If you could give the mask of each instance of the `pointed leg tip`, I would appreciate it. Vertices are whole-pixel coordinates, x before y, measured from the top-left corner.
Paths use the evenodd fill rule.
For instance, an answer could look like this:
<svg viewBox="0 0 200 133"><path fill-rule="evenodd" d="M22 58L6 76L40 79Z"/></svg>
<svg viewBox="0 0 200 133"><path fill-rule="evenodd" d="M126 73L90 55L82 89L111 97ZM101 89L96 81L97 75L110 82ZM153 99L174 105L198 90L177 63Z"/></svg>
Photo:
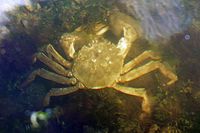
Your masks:
<svg viewBox="0 0 200 133"><path fill-rule="evenodd" d="M150 114L151 113L151 109L149 104L145 105L142 105L142 109L145 113Z"/></svg>
<svg viewBox="0 0 200 133"><path fill-rule="evenodd" d="M142 111L143 111L140 116L139 118L140 120L144 120L150 117L151 113L151 109L149 104L145 104L145 106L143 103L142 107Z"/></svg>
<svg viewBox="0 0 200 133"><path fill-rule="evenodd" d="M148 97L147 96L146 94L144 97L144 100L142 104L142 108L143 112L145 112L147 114L151 114L151 105Z"/></svg>

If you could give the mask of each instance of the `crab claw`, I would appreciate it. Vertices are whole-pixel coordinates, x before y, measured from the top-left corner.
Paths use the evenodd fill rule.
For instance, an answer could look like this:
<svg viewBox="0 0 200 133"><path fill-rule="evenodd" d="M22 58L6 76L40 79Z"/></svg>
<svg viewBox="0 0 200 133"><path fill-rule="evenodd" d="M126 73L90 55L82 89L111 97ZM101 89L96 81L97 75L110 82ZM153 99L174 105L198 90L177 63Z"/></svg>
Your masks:
<svg viewBox="0 0 200 133"><path fill-rule="evenodd" d="M133 42L138 38L138 34L134 28L128 25L127 25L124 27L123 28L124 34L123 32L125 39L129 42Z"/></svg>
<svg viewBox="0 0 200 133"><path fill-rule="evenodd" d="M73 59L75 51L74 46L75 41L78 39L77 37L72 35L66 34L62 36L60 40L61 45L66 55L72 59Z"/></svg>
<svg viewBox="0 0 200 133"><path fill-rule="evenodd" d="M127 25L123 27L123 31L124 31L123 33L124 37L122 37L119 41L117 45L117 49L118 48L120 49L120 53L118 53L124 56L122 57L126 57L127 54L133 42L137 39L138 35L136 31L131 26Z"/></svg>

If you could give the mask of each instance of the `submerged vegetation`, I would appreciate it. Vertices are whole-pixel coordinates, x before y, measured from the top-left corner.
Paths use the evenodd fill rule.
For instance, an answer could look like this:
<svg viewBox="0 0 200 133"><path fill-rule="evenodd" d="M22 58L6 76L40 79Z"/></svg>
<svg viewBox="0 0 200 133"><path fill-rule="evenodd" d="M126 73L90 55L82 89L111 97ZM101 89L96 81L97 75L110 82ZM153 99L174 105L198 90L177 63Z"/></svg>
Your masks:
<svg viewBox="0 0 200 133"><path fill-rule="evenodd" d="M58 41L61 35L66 32L70 33L80 26L84 26L88 27L97 22L107 23L108 15L110 11L119 7L122 12L130 14L123 6L121 6L119 0L112 0L108 2L107 0L56 0L42 1L37 0L32 3L33 11L28 10L26 6L22 6L17 8L13 11L7 13L10 19L6 25L10 34L1 41L0 48L0 107L4 109L0 109L0 133L15 132L23 133L28 132L32 133L47 132L98 133L167 133L171 132L184 133L196 133L200 132L200 69L200 52L200 46L199 41L200 31L199 0L193 0L190 2L183 0L187 9L195 13L193 24L183 32L172 35L169 41L162 43L158 41L156 47L168 62L172 64L177 73L179 80L175 85L168 87L161 85L165 79L158 74L147 75L143 78L131 83L126 83L131 86L145 87L151 99L152 115L142 120L138 117L141 111L141 104L142 100L139 98L125 95L111 89L79 92L65 96L53 98L50 108L59 106L63 112L56 117L51 119L47 125L38 129L32 129L30 125L29 115L26 114L27 110L43 110L42 101L49 89L58 85L49 81L39 78L24 90L20 90L19 86L22 82L32 70L43 64L40 63L32 64L32 57L37 51L42 50L44 46L50 43L56 48L60 50ZM130 51L128 58L133 58L135 54L154 47L144 37L137 41L136 49Z"/></svg>

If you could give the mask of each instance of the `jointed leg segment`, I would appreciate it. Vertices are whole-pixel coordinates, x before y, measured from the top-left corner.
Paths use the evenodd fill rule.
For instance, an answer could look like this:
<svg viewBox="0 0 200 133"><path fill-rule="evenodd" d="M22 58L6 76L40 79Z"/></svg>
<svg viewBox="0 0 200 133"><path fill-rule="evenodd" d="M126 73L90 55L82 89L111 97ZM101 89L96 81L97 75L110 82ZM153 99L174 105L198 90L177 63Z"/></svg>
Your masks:
<svg viewBox="0 0 200 133"><path fill-rule="evenodd" d="M46 50L49 56L50 54L54 59L57 63L58 61L58 63L66 68L70 68L71 67L71 63L62 57L54 48L50 43L47 47L47 50Z"/></svg>
<svg viewBox="0 0 200 133"><path fill-rule="evenodd" d="M64 67L57 63L52 60L44 54L42 53L37 53L35 58L38 59L49 67L57 73L64 76L68 77L72 76L71 72L65 69Z"/></svg>
<svg viewBox="0 0 200 133"><path fill-rule="evenodd" d="M160 58L159 56L155 55L155 53L149 50L147 51L146 51L141 54L132 60L128 62L128 63L124 65L122 72L122 74L124 74L131 70L132 69L136 66L143 62L144 61L148 59L157 60L161 59Z"/></svg>
<svg viewBox="0 0 200 133"><path fill-rule="evenodd" d="M44 101L44 105L46 106L49 105L51 95L52 96L57 96L66 95L74 92L80 89L76 86L71 86L73 87L59 88L53 88L49 91L45 97Z"/></svg>
<svg viewBox="0 0 200 133"><path fill-rule="evenodd" d="M27 85L31 82L37 77L35 76L40 76L46 79L53 81L57 83L68 85L72 84L72 85L76 84L76 79L74 78L69 78L59 75L55 73L53 73L44 69L38 69L34 71L29 75L29 76L27 80L20 86L23 87Z"/></svg>
<svg viewBox="0 0 200 133"><path fill-rule="evenodd" d="M124 82L136 79L137 78L141 77L141 76L153 71L158 69L163 75L170 79L170 80L167 84L167 85L171 85L172 84L177 80L177 76L164 65L161 63L157 61L152 61L148 63L143 66L137 68L132 70L129 72L121 76L119 82Z"/></svg>
<svg viewBox="0 0 200 133"><path fill-rule="evenodd" d="M144 112L149 113L150 113L150 107L149 100L146 93L145 88L137 88L127 87L119 85L118 86L117 84L113 86L113 88L126 94L132 95L135 96L141 97L143 98L142 109Z"/></svg>

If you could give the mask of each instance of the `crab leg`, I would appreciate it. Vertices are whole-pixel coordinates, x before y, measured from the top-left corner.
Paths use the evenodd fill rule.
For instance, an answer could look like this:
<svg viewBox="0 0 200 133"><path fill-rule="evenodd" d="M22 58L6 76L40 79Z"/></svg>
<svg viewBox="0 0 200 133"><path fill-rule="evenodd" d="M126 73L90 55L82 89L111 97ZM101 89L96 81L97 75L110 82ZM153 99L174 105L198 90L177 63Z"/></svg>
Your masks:
<svg viewBox="0 0 200 133"><path fill-rule="evenodd" d="M146 51L145 51L141 54L126 64L125 64L123 68L122 73L123 74L127 73L129 71L142 62L148 59L158 60L161 58L159 56L155 55L155 53L150 50Z"/></svg>
<svg viewBox="0 0 200 133"><path fill-rule="evenodd" d="M127 87L116 84L116 85L113 86L113 88L117 90L126 94L132 95L135 96L141 97L143 98L142 109L144 112L149 113L150 113L150 106L148 98L146 92L145 88L137 88Z"/></svg>
<svg viewBox="0 0 200 133"><path fill-rule="evenodd" d="M67 70L59 64L55 62L48 57L44 54L43 53L40 53L36 54L36 59L38 59L52 69L57 73L64 76L71 77L72 76L71 72Z"/></svg>
<svg viewBox="0 0 200 133"><path fill-rule="evenodd" d="M47 47L47 51L48 55L50 55L60 64L66 68L70 68L71 67L71 63L63 58L54 48L50 43Z"/></svg>
<svg viewBox="0 0 200 133"><path fill-rule="evenodd" d="M152 61L148 63L143 66L137 68L132 70L129 72L125 74L120 77L119 82L124 82L128 81L133 80L142 76L148 73L158 69L163 75L170 79L170 80L167 84L167 85L171 85L172 84L177 80L177 76L164 65L161 63L157 61Z"/></svg>
<svg viewBox="0 0 200 133"><path fill-rule="evenodd" d="M44 69L38 69L34 71L29 75L29 76L27 80L20 86L23 87L27 85L35 79L37 75L49 80L53 81L57 83L68 85L72 84L72 85L76 84L76 79L74 78L67 78L63 76L57 74L46 70Z"/></svg>
<svg viewBox="0 0 200 133"><path fill-rule="evenodd" d="M73 87L59 88L52 88L47 94L44 99L44 106L50 105L49 104L51 95L52 96L57 96L66 95L74 92L80 89L79 88L78 86L71 86Z"/></svg>

